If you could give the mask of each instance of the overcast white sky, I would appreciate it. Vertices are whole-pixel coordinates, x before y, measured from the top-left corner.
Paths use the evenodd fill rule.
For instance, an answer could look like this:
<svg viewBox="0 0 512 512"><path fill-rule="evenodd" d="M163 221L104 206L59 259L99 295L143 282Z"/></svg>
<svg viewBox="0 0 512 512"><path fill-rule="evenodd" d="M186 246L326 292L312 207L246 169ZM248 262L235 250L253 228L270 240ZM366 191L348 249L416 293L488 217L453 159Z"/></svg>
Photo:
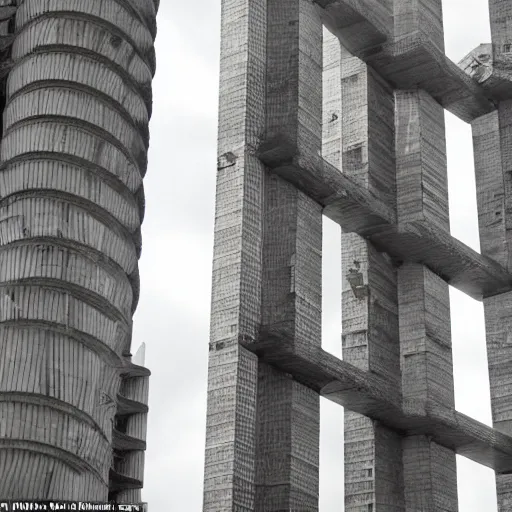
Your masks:
<svg viewBox="0 0 512 512"><path fill-rule="evenodd" d="M163 0L160 7L157 43L158 68L154 83L154 109L151 124L151 143L149 169L145 180L147 208L143 229L143 249L141 263L141 299L135 317L133 352L143 340L147 343L146 364L152 371L148 441L143 497L153 512L169 511L192 512L201 511L206 403L207 367L216 162L218 70L221 0L197 0L190 2ZM456 400L457 409L490 425L489 391L482 306L456 291L451 294ZM470 127L447 114L447 127L452 234L479 251ZM343 414L341 408L322 399L320 512L343 512ZM481 43L490 41L487 0L444 0L445 36L447 53L455 62ZM340 313L341 273L338 228L326 221L324 249L324 314L323 347L340 356ZM496 512L493 472L461 458L458 463L460 512Z"/></svg>

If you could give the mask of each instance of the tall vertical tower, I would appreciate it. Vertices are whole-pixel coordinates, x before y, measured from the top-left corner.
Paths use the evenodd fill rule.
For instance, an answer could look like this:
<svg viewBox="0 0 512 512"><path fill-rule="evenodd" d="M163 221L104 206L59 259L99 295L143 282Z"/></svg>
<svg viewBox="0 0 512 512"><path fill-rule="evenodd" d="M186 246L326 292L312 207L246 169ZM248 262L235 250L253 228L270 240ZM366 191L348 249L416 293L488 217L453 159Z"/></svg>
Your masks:
<svg viewBox="0 0 512 512"><path fill-rule="evenodd" d="M151 83L155 68L156 0L0 0L0 58L3 119L0 176L0 499L46 499L139 502L143 476L149 371L130 362L132 319L139 295L138 259L141 251L140 227L144 211L143 178L147 167L148 123L151 112Z"/></svg>
<svg viewBox="0 0 512 512"><path fill-rule="evenodd" d="M511 181L512 124L512 1L490 0L492 43L475 49L458 66L445 57L441 0L223 0L216 216L210 344L204 499L204 512L318 511L319 394L345 407L345 508L346 512L457 511L456 453L496 470L500 512L512 509L512 356L511 333L512 263L508 250ZM448 284L485 303L494 429L455 411ZM444 114L445 109L473 126L482 252L477 253L450 235ZM322 214L339 223L342 233L343 294L343 361L321 350L321 280ZM322 42L323 25L331 32Z"/></svg>

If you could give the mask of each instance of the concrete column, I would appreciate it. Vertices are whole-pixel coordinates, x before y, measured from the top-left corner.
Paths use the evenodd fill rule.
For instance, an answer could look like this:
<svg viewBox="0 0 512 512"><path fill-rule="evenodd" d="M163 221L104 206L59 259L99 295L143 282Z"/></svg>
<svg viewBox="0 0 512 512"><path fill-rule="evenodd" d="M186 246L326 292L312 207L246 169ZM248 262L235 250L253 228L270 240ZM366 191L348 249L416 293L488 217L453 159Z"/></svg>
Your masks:
<svg viewBox="0 0 512 512"><path fill-rule="evenodd" d="M277 138L288 141L303 155L316 155L320 149L321 117L322 25L313 6L308 0L266 1L250 2L237 0L223 3L219 156L210 353L205 495L204 510L245 510L249 511L318 510L319 400L317 394L266 365L237 344L240 339L288 343L303 353L320 346L321 326L321 207L287 183L265 171L255 156L255 149L261 141Z"/></svg>
<svg viewBox="0 0 512 512"><path fill-rule="evenodd" d="M403 45L418 39L429 42L437 47L440 51L444 53L444 42L442 0L394 0L395 41L402 41Z"/></svg>
<svg viewBox="0 0 512 512"><path fill-rule="evenodd" d="M480 240L481 252L499 263L506 268L510 268L506 226L505 206L506 202L505 197L507 177L503 171L499 125L499 115L497 110L475 120L472 124L474 158Z"/></svg>
<svg viewBox="0 0 512 512"><path fill-rule="evenodd" d="M322 218L321 207L292 185L273 175L265 174L263 222L263 271L261 339L277 343L286 342L291 344L297 352L305 354L321 345L321 272ZM289 510L318 511L319 418L319 398L316 393L268 366L259 364L256 511L266 512ZM322 24L312 3L307 0L268 0L266 138L286 140L304 157L317 156L321 147L322 65Z"/></svg>
<svg viewBox="0 0 512 512"><path fill-rule="evenodd" d="M341 142L342 112L341 69L342 48L339 39L334 35L324 29L324 40L323 44L324 56L323 64L322 127L322 157L331 164L341 169L341 153L342 149Z"/></svg>
<svg viewBox="0 0 512 512"><path fill-rule="evenodd" d="M387 202L393 202L396 192L394 142L394 114L395 106L392 88L374 71L361 60L343 49L341 62L342 98L342 164L343 172L356 179L371 192Z"/></svg>
<svg viewBox="0 0 512 512"><path fill-rule="evenodd" d="M261 278L263 167L252 151L265 127L266 33L266 0L224 0L222 4L222 17L217 192L214 251L208 389L204 497L203 511L240 511L253 512L255 508L255 495L256 401L258 372L257 357L238 345L241 336L257 339L261 312Z"/></svg>
<svg viewBox="0 0 512 512"><path fill-rule="evenodd" d="M510 174L505 170L510 169L512 151L510 102L502 102L497 110L472 122L480 237L482 253L497 261L510 271L512 264L510 245L510 227L512 217L509 212L512 205L512 180ZM512 432L512 377L509 370L512 359L512 347L510 343L510 333L512 329L512 292L484 298L487 349L490 383L491 405L494 427L509 434ZM512 508L512 477L508 475L496 475L497 487L498 511L503 512Z"/></svg>
<svg viewBox="0 0 512 512"><path fill-rule="evenodd" d="M400 357L398 339L398 318L396 268L386 256L378 253L371 243L353 233L342 233L343 296L342 301L343 337L343 359L359 368L379 375L400 387ZM342 116L340 127L343 172L354 178L375 195L392 204L395 196L394 98L392 89L362 61L341 49L341 96ZM401 440L399 435L368 418L350 411L345 411L345 511L358 512L362 510L396 511L405 510L403 486Z"/></svg>
<svg viewBox="0 0 512 512"><path fill-rule="evenodd" d="M400 386L400 367L398 336L398 310L397 303L396 270L386 256L378 253L370 243L354 233L344 233L342 237L343 294L343 359L359 368L378 375L393 383L396 387ZM404 510L401 439L398 434L359 414L345 410L345 510L355 512L371 506L382 511L395 511Z"/></svg>
<svg viewBox="0 0 512 512"><path fill-rule="evenodd" d="M398 269L398 291L403 404L406 410L424 414L426 402L434 402L454 408L454 397L448 284L422 265L405 263ZM399 224L421 219L430 223L449 232L444 114L442 107L423 91L396 91L397 211ZM424 436L408 436L403 441L403 452L406 510L458 511L457 494L456 460L453 452L436 444Z"/></svg>
<svg viewBox="0 0 512 512"><path fill-rule="evenodd" d="M512 220L510 213L512 206L512 180L509 172L512 167L512 100L500 102L496 111L482 117L472 122L481 248L482 253L496 260L510 271L512 267L512 256L510 252ZM484 299L484 305L491 398L491 404L494 427L507 433L512 434L512 379L510 375L510 362L512 358L512 351L509 340L512 327L512 315L510 311L512 303L512 293L508 293ZM493 54L493 67L506 79L510 79L510 66L512 62L512 5L504 0L490 0L489 5ZM498 510L504 512L512 507L512 475L496 475Z"/></svg>
<svg viewBox="0 0 512 512"><path fill-rule="evenodd" d="M500 67L512 62L512 5L506 0L489 0L490 23L491 27L491 35L493 47L493 59L495 67Z"/></svg>

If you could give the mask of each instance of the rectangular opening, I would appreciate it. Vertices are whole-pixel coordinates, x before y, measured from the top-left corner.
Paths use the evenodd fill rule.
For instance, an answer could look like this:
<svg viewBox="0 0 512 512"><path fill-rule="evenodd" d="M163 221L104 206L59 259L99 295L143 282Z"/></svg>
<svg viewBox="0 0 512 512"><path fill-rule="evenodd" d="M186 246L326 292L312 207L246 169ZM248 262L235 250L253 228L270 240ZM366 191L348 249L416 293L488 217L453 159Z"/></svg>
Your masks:
<svg viewBox="0 0 512 512"><path fill-rule="evenodd" d="M340 358L342 357L341 332L342 327L341 322L342 273L341 262L341 231L340 226L324 216L323 223L322 264L322 348L328 352Z"/></svg>
<svg viewBox="0 0 512 512"><path fill-rule="evenodd" d="M485 329L483 304L450 287L450 298L456 409L491 426L489 379L485 338ZM471 126L461 121L450 113L445 112L447 149L451 234L475 250L480 250L472 137Z"/></svg>
<svg viewBox="0 0 512 512"><path fill-rule="evenodd" d="M344 509L344 411L342 407L322 397L320 403L320 461L319 484L319 508L321 512L338 512ZM342 280L341 253L341 231L340 226L324 216L322 227L323 231L322 258L322 349L340 358L342 357L341 331ZM340 49L338 40L324 28L323 33L323 137L322 156L336 167L341 168L341 94Z"/></svg>
<svg viewBox="0 0 512 512"><path fill-rule="evenodd" d="M457 410L487 425L492 425L490 401L489 373L488 371L483 304L450 286L450 298L452 345L455 397L455 406ZM450 217L450 226L451 234L475 250L480 252L472 135L471 126L463 122L448 112L445 111ZM457 456L457 469L459 512L466 512L474 510L496 511L497 507L494 471L463 457Z"/></svg>
<svg viewBox="0 0 512 512"><path fill-rule="evenodd" d="M455 405L457 410L485 424L492 426L490 399L489 378L485 340L485 331L483 307L481 303L450 286L450 300L455 392ZM457 473L459 508L459 512L469 512L475 510L484 510L488 512L497 512L497 505L495 479L495 475L493 470L478 464L464 457L457 456Z"/></svg>
<svg viewBox="0 0 512 512"><path fill-rule="evenodd" d="M323 221L322 276L322 348L338 357L342 358L341 343L341 308L342 286L341 251L341 231L339 225L324 216ZM323 99L322 156L333 165L341 169L341 72L340 68L341 58L339 40L324 28L323 33Z"/></svg>
<svg viewBox="0 0 512 512"><path fill-rule="evenodd" d="M497 512L497 500L495 480L495 474L493 470L481 465L461 456L457 456L457 470L458 490L459 512L466 512L480 511L485 512Z"/></svg>
<svg viewBox="0 0 512 512"><path fill-rule="evenodd" d="M472 134L471 126L465 123L449 112L445 111L447 160L448 170L449 207L450 213L450 228L452 236L460 240L480 253L480 243L478 227L478 220L474 164Z"/></svg>
<svg viewBox="0 0 512 512"><path fill-rule="evenodd" d="M457 410L492 427L490 399L489 375L487 363L487 354L485 340L485 330L483 304L458 291L450 286L451 329L452 333L452 344L454 371L455 405Z"/></svg>
<svg viewBox="0 0 512 512"><path fill-rule="evenodd" d="M319 486L319 510L322 512L339 512L344 510L344 408L324 398L321 398L320 405L320 463Z"/></svg>

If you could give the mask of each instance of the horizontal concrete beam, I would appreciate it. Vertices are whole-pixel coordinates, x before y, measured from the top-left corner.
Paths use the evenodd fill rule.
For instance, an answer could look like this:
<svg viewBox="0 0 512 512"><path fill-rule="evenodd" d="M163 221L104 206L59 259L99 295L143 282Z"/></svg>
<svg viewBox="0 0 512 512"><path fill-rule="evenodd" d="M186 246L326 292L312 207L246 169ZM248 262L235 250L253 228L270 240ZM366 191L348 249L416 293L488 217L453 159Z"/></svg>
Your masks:
<svg viewBox="0 0 512 512"><path fill-rule="evenodd" d="M146 450L146 442L140 439L138 439L121 432L114 428L113 430L112 443L113 448L117 450L123 451Z"/></svg>
<svg viewBox="0 0 512 512"><path fill-rule="evenodd" d="M112 492L120 491L130 489L140 489L144 486L141 480L135 479L128 476L120 473L110 468L109 479L109 490Z"/></svg>
<svg viewBox="0 0 512 512"><path fill-rule="evenodd" d="M396 222L396 212L380 199L372 195L353 178L343 173L337 168L320 157L312 158L306 158L299 154L297 148L284 138L277 138L259 145L258 155L261 161L272 171L301 190L307 195L324 207L324 214L342 226L345 231L354 232L366 237L379 232Z"/></svg>
<svg viewBox="0 0 512 512"><path fill-rule="evenodd" d="M396 89L408 89L421 88L427 92L446 109L464 121L469 122L494 110L497 101L512 97L512 84L501 84L500 90L481 87L477 80L467 74L454 63L436 46L417 33L394 40L392 15L378 2L351 0L315 0L324 24L340 41L347 50L367 63ZM499 93L495 98L493 93Z"/></svg>
<svg viewBox="0 0 512 512"><path fill-rule="evenodd" d="M117 396L117 408L116 412L118 416L130 415L140 413L148 413L148 407L146 404L133 400L122 395L118 393Z"/></svg>
<svg viewBox="0 0 512 512"><path fill-rule="evenodd" d="M365 54L378 51L387 40L392 36L393 28L393 19L391 13L381 4L372 0L314 0L323 23L330 31L338 37L345 48L354 55Z"/></svg>
<svg viewBox="0 0 512 512"><path fill-rule="evenodd" d="M147 377L151 376L151 371L145 367L141 366L131 363L126 363L124 367L120 368L120 375L127 377L125 378L140 377Z"/></svg>
<svg viewBox="0 0 512 512"><path fill-rule="evenodd" d="M240 343L267 363L272 365L302 384L348 409L371 418L404 435L421 434L429 436L437 443L450 449L478 463L494 469L498 473L512 473L512 441L511 437L454 410L430 401L403 403L395 388L376 375L361 370L318 348L309 348L307 354L294 351L290 343L282 339L267 339L256 341L241 337Z"/></svg>
<svg viewBox="0 0 512 512"><path fill-rule="evenodd" d="M388 43L379 54L369 55L363 59L371 66L385 79L397 89L412 89L417 88L425 90L443 107L467 123L496 109L497 98L492 98L491 92L483 89L476 80L469 76L434 45L427 41L413 37L407 37L395 43ZM509 92L512 97L512 88Z"/></svg>
<svg viewBox="0 0 512 512"><path fill-rule="evenodd" d="M337 223L347 232L354 232L370 240L379 251L387 253L398 262L404 261L424 264L449 284L477 300L512 290L512 275L497 263L491 259L478 253L442 230L426 221L419 220L398 224L395 210L387 205L396 202L389 197L386 203L374 196L365 188L320 157L306 159L299 154L292 145L283 140L274 140L260 145L259 156L268 168L284 179L288 181L324 207L324 214Z"/></svg>
<svg viewBox="0 0 512 512"><path fill-rule="evenodd" d="M501 266L489 258L478 253L449 234L426 221L414 221L392 226L389 231L376 234L369 238L378 249L389 254L397 260L424 264L449 284L477 300L482 300L487 297L503 293L512 289L512 276Z"/></svg>

